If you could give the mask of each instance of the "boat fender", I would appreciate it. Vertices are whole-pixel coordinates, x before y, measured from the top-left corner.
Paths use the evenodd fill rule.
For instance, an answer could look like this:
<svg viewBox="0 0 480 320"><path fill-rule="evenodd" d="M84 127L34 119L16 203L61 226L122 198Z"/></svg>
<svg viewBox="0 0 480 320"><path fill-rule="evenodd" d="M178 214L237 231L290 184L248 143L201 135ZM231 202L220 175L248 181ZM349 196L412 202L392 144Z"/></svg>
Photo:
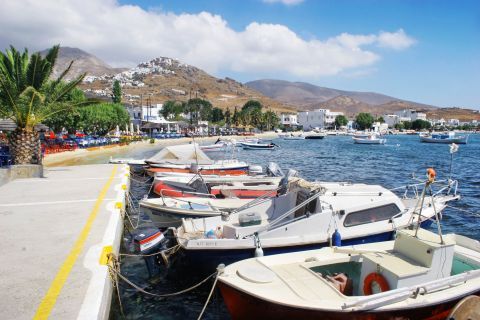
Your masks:
<svg viewBox="0 0 480 320"><path fill-rule="evenodd" d="M390 290L388 283L384 277L380 274L375 272L372 272L365 277L363 289L364 295L369 295L373 294L373 290L372 285L374 282L377 283L380 288L380 292L384 292Z"/></svg>
<svg viewBox="0 0 480 320"><path fill-rule="evenodd" d="M264 255L263 249L262 249L261 245L260 240L257 233L254 234L255 243L256 249L255 247L254 257L263 257Z"/></svg>
<svg viewBox="0 0 480 320"><path fill-rule="evenodd" d="M332 235L332 242L333 246L340 247L341 245L341 235L338 230L339 229L335 229L335 231Z"/></svg>

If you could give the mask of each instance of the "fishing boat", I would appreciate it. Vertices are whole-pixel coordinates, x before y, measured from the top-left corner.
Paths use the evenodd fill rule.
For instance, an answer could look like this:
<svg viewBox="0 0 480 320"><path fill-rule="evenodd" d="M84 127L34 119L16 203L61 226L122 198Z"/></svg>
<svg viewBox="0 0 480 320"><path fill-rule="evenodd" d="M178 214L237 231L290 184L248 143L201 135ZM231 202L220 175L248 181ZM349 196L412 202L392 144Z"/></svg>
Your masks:
<svg viewBox="0 0 480 320"><path fill-rule="evenodd" d="M305 139L324 139L326 135L326 133L317 131L310 131L305 133Z"/></svg>
<svg viewBox="0 0 480 320"><path fill-rule="evenodd" d="M172 227L178 227L181 223L183 218L204 218L221 215L235 210L251 202L253 199L243 199L232 197L231 198L217 199L214 195L190 193L190 197L169 197L163 196L159 198L149 198L140 200L139 205L141 209L150 219L155 226L159 228ZM196 197L201 194L204 197Z"/></svg>
<svg viewBox="0 0 480 320"><path fill-rule="evenodd" d="M153 184L153 192L158 195L162 196L177 197L187 197L193 194L211 194L218 198L223 197L255 198L271 193L271 196L275 196L276 192L272 193L270 192L278 188L281 177L251 176L228 176L197 175L193 176L179 176L155 177Z"/></svg>
<svg viewBox="0 0 480 320"><path fill-rule="evenodd" d="M292 134L294 133L290 133L283 137L284 140L302 140L306 139L306 136L302 133L300 133L297 135Z"/></svg>
<svg viewBox="0 0 480 320"><path fill-rule="evenodd" d="M248 174L249 166L247 163L236 159L214 160L210 159L200 148L196 143L182 145L170 146L164 148L154 156L144 161L150 168L146 170L149 175L153 175L159 172L196 173L200 171L204 174L221 175L244 175Z"/></svg>
<svg viewBox="0 0 480 320"><path fill-rule="evenodd" d="M408 226L413 223L430 224L435 213L434 207L440 212L444 209L448 202L460 198L456 193L456 181L452 180L438 182L438 191L431 196L422 200L418 190L421 184L403 187L409 192L400 197L390 190L378 185L323 182L312 183L291 175L287 175L288 179L286 190L281 190L275 198L261 198L238 209L214 217L202 219L183 219L180 227L174 230L178 243L187 256L200 264L226 263L254 256L260 242L263 254L272 254L325 246L336 237L341 237L342 244L354 244L390 240L396 228ZM222 236L209 239L206 235L213 232ZM413 219L420 212L420 218Z"/></svg>
<svg viewBox="0 0 480 320"><path fill-rule="evenodd" d="M267 143L263 143L259 141L259 142L254 143L246 142L241 142L241 147L242 145L243 149L252 150L271 150L279 146L271 142Z"/></svg>
<svg viewBox="0 0 480 320"><path fill-rule="evenodd" d="M200 149L203 151L208 152L222 152L226 151L228 147L234 145L230 142L219 139L213 144L207 145L200 145Z"/></svg>
<svg viewBox="0 0 480 320"><path fill-rule="evenodd" d="M228 310L233 319L352 319L358 320L387 319L447 319L451 309L464 297L480 294L480 242L460 235L435 233L420 228L398 230L395 240L382 242L342 247L331 246L322 249L247 259L219 269L218 284Z"/></svg>
<svg viewBox="0 0 480 320"><path fill-rule="evenodd" d="M468 140L468 135L458 135L457 136L455 132L449 132L445 133L430 133L420 134L419 137L421 142L430 143L440 143L449 144L453 143L458 144L466 144Z"/></svg>
<svg viewBox="0 0 480 320"><path fill-rule="evenodd" d="M369 135L365 137L353 136L352 138L355 144L385 144L386 140L387 139L381 138L375 134L369 134Z"/></svg>

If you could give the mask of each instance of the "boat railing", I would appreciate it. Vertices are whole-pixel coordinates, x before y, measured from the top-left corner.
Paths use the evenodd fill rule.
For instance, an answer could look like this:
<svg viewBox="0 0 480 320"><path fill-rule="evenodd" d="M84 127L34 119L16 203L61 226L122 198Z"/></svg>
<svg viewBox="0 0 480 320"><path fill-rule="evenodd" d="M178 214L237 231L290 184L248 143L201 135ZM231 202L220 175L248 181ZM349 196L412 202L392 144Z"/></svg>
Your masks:
<svg viewBox="0 0 480 320"><path fill-rule="evenodd" d="M457 195L458 184L458 180L446 179L442 180L434 181L434 185L439 185L439 190L434 193L433 196L436 196L446 191L446 194L450 194L453 190L453 195ZM392 191L396 191L404 189L403 198L405 199L409 198L409 196L413 191L414 198L418 198L420 195L419 189L422 189L425 185L425 181L413 184L409 184L394 188L388 190Z"/></svg>
<svg viewBox="0 0 480 320"><path fill-rule="evenodd" d="M421 284L409 287L396 289L359 298L352 301L346 302L342 305L342 309L347 309L352 308L356 310L370 310L408 299L409 298L415 298L419 295L423 295L447 289L451 287L459 285L473 279L480 277L480 270L471 270L463 273L445 278L435 280Z"/></svg>
<svg viewBox="0 0 480 320"><path fill-rule="evenodd" d="M215 195L203 193L194 192L186 191L181 191L183 195L184 194L194 195L208 197L212 198L216 198ZM174 199L178 201L182 201L184 202L196 204L200 204L201 203L196 203L189 200L182 199L181 197L174 197L168 196L169 198ZM165 191L172 191L170 190L165 190L163 188L160 192L160 197L161 195L163 205L166 206L165 197L166 196L162 193Z"/></svg>

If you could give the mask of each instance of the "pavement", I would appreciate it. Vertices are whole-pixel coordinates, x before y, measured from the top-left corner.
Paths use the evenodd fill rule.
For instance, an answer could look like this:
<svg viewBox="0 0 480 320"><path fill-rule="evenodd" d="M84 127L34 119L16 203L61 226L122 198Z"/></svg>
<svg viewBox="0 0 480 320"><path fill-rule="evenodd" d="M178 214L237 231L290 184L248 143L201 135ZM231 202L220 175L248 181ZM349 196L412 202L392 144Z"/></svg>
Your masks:
<svg viewBox="0 0 480 320"><path fill-rule="evenodd" d="M128 190L128 167L121 165L102 164L65 167L54 167L46 169L43 178L20 179L11 181L0 187L0 255L2 262L0 266L0 319L108 319L112 289L107 267L101 259L109 250L118 253L123 227L121 211L124 206L125 190Z"/></svg>

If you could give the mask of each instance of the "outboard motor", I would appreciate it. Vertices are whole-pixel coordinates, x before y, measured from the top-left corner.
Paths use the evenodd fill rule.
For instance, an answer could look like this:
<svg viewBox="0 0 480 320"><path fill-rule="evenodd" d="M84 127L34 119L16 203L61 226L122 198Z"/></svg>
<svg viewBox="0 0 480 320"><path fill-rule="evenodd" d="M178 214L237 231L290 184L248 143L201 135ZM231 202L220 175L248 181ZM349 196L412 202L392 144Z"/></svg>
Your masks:
<svg viewBox="0 0 480 320"><path fill-rule="evenodd" d="M145 255L149 255L162 250L166 242L165 237L159 229L152 227L139 227L133 234L133 239L135 251L138 254ZM158 255L151 256L144 256L143 258L150 276L152 277L160 272L160 265Z"/></svg>
<svg viewBox="0 0 480 320"><path fill-rule="evenodd" d="M286 193L288 190L288 182L290 177L297 177L298 175L298 171L292 169L288 169L286 176L285 174L280 181L279 185L279 189L278 194L282 195Z"/></svg>
<svg viewBox="0 0 480 320"><path fill-rule="evenodd" d="M275 177L283 177L284 175L283 171L282 170L278 165L277 163L273 162L269 162L266 169L266 173L268 176Z"/></svg>

